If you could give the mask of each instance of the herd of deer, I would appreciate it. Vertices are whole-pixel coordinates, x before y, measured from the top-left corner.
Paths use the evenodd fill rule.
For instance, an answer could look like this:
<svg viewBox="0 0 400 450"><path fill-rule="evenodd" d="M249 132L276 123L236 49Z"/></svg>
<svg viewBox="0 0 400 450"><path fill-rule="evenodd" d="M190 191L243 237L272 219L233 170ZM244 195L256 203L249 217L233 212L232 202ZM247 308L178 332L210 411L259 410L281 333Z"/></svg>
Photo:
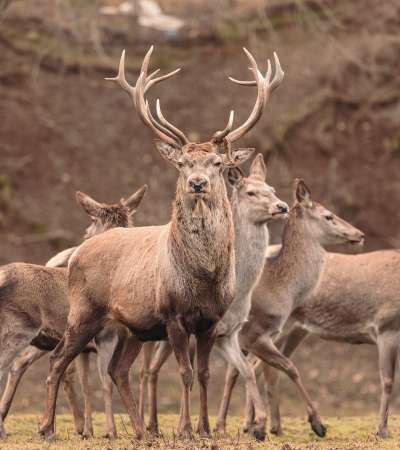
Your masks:
<svg viewBox="0 0 400 450"><path fill-rule="evenodd" d="M89 438L93 433L89 384L89 354L96 351L105 404L107 437L117 436L112 409L112 388L115 383L128 412L137 438L145 434L144 418L146 386L149 400L149 433L158 434L157 409L157 384L159 370L173 351L177 360L183 385L178 435L184 438L191 437L190 393L193 382L193 360L196 353L200 403L197 432L204 436L210 433L207 399L210 354L214 344L229 365L216 429L225 433L229 402L238 374L244 377L247 395L245 430L259 440L265 439L267 414L257 384L257 374L262 369L267 382L272 434L282 434L277 388L278 370L286 373L296 386L305 402L310 425L317 435L324 437L326 430L294 364L289 357L309 332L326 339L355 344L368 343L377 345L382 386L379 435L387 437L388 412L400 342L400 253L397 249L354 255L327 253L326 245L344 243L361 244L364 234L312 199L309 189L302 180L295 180L293 205L290 209L266 182L266 167L261 153L254 159L247 178L238 167L251 156L253 149L233 149L232 144L248 132L261 117L270 95L281 83L284 75L276 53L274 76L269 61L266 75L262 75L253 56L244 48L251 67L252 81L231 80L239 84L257 87L257 99L249 117L240 127L233 129L233 110L224 130L218 131L205 143L192 142L163 116L158 99L154 116L144 95L153 85L174 75L177 71L156 78L158 70L148 75L152 47L145 57L135 87L129 85L125 77L123 52L117 77L111 78L129 94L141 119L158 136L157 147L161 155L179 171L171 221L163 226L132 227L132 218L144 196L147 186L115 204L99 203L79 191L76 198L92 220L81 245L61 252L44 266L22 263L9 264L0 268L0 374L8 373L7 383L0 405L0 432L5 436L3 423L22 375L40 357L52 350L47 387L46 408L40 432L46 438L53 438L57 391L62 380L70 403L77 432ZM134 400L128 372L142 349L143 354L139 407ZM285 218L282 246L269 246L268 222ZM78 356L77 365L85 402L82 412L75 387L73 359ZM232 192L228 200L224 175L225 169ZM190 335L196 338L195 347Z"/></svg>

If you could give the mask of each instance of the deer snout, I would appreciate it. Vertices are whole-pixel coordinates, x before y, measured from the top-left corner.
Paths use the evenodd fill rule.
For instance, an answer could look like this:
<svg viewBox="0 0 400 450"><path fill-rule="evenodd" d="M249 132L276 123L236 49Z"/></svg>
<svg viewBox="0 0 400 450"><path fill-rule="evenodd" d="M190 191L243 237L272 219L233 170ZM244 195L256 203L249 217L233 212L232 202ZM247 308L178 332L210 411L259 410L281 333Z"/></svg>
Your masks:
<svg viewBox="0 0 400 450"><path fill-rule="evenodd" d="M279 201L274 204L272 210L272 214L273 216L278 215L283 215L288 213L289 211L289 207L285 202Z"/></svg>
<svg viewBox="0 0 400 450"><path fill-rule="evenodd" d="M365 235L364 233L358 230L353 233L349 233L347 237L350 243L353 244L360 244L362 245L364 243Z"/></svg>
<svg viewBox="0 0 400 450"><path fill-rule="evenodd" d="M188 179L188 184L190 192L198 194L202 193L206 193L209 191L209 187L210 183L208 177L207 177L203 175L191 175Z"/></svg>

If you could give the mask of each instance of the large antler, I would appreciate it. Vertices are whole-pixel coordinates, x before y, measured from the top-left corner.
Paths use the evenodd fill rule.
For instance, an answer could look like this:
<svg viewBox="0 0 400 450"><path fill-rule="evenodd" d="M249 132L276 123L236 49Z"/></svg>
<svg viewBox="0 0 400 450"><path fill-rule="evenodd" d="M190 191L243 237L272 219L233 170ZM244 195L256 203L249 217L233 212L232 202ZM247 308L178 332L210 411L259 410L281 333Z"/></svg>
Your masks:
<svg viewBox="0 0 400 450"><path fill-rule="evenodd" d="M274 51L275 73L272 79L272 73L270 60L268 58L268 66L265 78L261 73L253 56L245 47L243 49L249 60L251 65L250 69L255 79L251 81L242 81L229 77L230 80L241 85L252 86L256 85L258 90L256 102L250 115L246 121L242 125L224 136L225 140L232 143L242 137L253 128L260 118L268 101L270 93L278 87L284 78L284 73L281 67L277 54Z"/></svg>
<svg viewBox="0 0 400 450"><path fill-rule="evenodd" d="M180 148L189 141L183 132L168 122L162 114L159 104L159 100L157 100L157 113L160 123L156 121L152 115L147 101L144 97L146 93L153 85L171 77L181 70L179 69L162 76L154 78L159 71L159 68L149 75L147 75L151 55L153 51L153 45L145 55L141 68L141 71L135 86L131 86L127 81L125 75L125 49L122 53L120 60L118 74L116 77L105 79L117 82L121 86L123 90L129 94L133 101L135 108L143 122L164 142L174 147Z"/></svg>

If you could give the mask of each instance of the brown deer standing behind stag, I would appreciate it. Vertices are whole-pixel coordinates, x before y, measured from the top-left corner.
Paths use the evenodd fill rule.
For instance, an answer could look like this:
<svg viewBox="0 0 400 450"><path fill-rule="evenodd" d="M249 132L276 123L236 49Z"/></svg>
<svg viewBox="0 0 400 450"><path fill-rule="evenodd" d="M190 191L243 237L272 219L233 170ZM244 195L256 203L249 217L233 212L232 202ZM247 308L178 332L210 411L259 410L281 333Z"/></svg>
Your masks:
<svg viewBox="0 0 400 450"><path fill-rule="evenodd" d="M57 393L61 377L69 364L88 342L108 324L113 322L125 325L130 331L120 330L117 347L110 364L109 371L125 404L137 437L143 437L144 427L129 385L129 369L140 351L143 341L169 339L178 362L183 386L183 405L178 430L180 436L192 436L189 400L193 371L189 358L189 335L194 334L197 340L197 358L200 389L200 410L198 432L208 436L210 429L208 420L207 391L210 352L215 338L215 327L234 298L235 280L234 232L231 208L228 200L223 174L225 168L238 166L251 155L252 149L233 150L230 145L249 131L262 115L270 93L282 81L283 73L279 71L272 78L270 66L264 79L252 55L246 51L258 89L257 99L249 118L239 127L232 131L233 111L225 129L216 133L210 141L203 143L191 143L184 134L165 119L157 102L157 121L153 116L144 95L151 85L170 76L154 78L155 74L147 75L152 47L144 59L140 75L134 88L128 84L124 74L124 53L121 58L119 72L115 79L132 98L141 119L161 140L157 147L162 156L179 171L171 222L163 226L144 227L130 230L120 229L109 231L84 243L74 254L69 263L69 285L70 311L67 328L62 340L53 353L47 385L47 408L40 431L47 439L54 435L54 418ZM226 153L219 152L222 146Z"/></svg>
<svg viewBox="0 0 400 450"><path fill-rule="evenodd" d="M68 281L67 270L63 268L55 268L23 263L14 263L3 266L0 270L0 376L10 369L6 388L0 403L0 437L6 437L3 422L7 415L20 379L27 368L55 346L64 332L69 309L68 298ZM132 225L132 216L142 200L148 187L144 186L126 200L113 204L98 203L85 194L77 192L77 200L92 218L92 223L86 231L85 239L115 227L127 227ZM89 438L93 433L90 410L90 398L88 398L87 383L88 373L83 362L82 378L85 397L85 416L82 415L75 389L71 370L66 374L64 385L74 417L76 431ZM115 426L111 411L107 411L108 433L114 435ZM101 343L99 343L99 354L105 354ZM103 384L106 375L103 370ZM108 400L105 394L106 405ZM59 262L64 258L58 258ZM84 362L86 357L82 355Z"/></svg>

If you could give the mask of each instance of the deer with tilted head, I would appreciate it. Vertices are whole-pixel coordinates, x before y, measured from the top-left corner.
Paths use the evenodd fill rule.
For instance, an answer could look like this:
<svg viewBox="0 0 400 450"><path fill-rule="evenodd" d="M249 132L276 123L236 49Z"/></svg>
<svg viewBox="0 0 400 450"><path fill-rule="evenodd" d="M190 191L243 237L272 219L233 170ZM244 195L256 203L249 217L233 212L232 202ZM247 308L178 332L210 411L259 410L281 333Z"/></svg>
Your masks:
<svg viewBox="0 0 400 450"><path fill-rule="evenodd" d="M268 365L285 372L295 384L306 403L308 416L312 429L318 436L324 436L326 431L315 406L304 386L298 370L290 359L284 356L275 345L285 325L298 308L302 307L307 297L317 285L324 266L324 246L352 242L362 242L364 238L363 233L313 200L309 190L302 180L296 180L294 190L294 203L284 227L282 249L275 257L267 260L259 283L253 293L250 314L240 333L240 344L243 349L259 358ZM225 386L223 418L227 415L229 400L238 372L231 369ZM247 412L245 429L249 430L254 426L252 415ZM247 410L251 409L252 400L248 394Z"/></svg>
<svg viewBox="0 0 400 450"><path fill-rule="evenodd" d="M258 87L257 100L248 119L233 131L233 111L225 129L215 133L210 141L202 143L190 142L185 134L166 120L157 101L157 119L153 115L144 95L150 86L172 75L155 78L156 72L147 75L152 47L144 59L139 77L134 87L129 85L124 74L124 52L121 58L118 76L114 79L130 96L141 119L160 140L157 147L162 156L179 171L171 220L167 225L106 232L102 238L95 237L81 246L73 256L69 264L70 312L67 329L62 341L53 354L47 387L47 408L41 429L43 436L50 437L54 432L54 415L59 379L70 362L93 337L110 321L125 325L131 331L120 330L117 347L109 367L109 371L126 406L137 437L142 437L144 428L129 385L129 369L140 351L143 341L169 339L178 362L183 386L183 406L178 431L179 435L187 436L192 434L189 403L193 374L188 352L189 336L193 333L197 338L201 412L198 430L203 434L209 434L207 392L209 355L215 338L215 327L234 298L235 280L234 235L232 215L223 176L224 169L239 165L251 155L251 149L233 150L231 145L251 129L259 119L266 105L269 93L279 85L283 77L277 57L277 69L273 78L270 67L264 78L259 71L255 60L246 49Z"/></svg>
<svg viewBox="0 0 400 450"><path fill-rule="evenodd" d="M36 361L55 347L64 332L69 310L67 270L64 268L68 261L68 256L78 247L74 247L57 255L49 261L47 267L23 263L13 263L0 267L0 316L1 320L0 331L0 376L10 369L6 387L0 403L0 437L5 436L3 422L7 415L19 382L25 371ZM92 219L92 223L86 231L85 238L89 238L108 229L116 227L132 226L132 217L143 198L148 186L144 186L129 198L114 204L99 203L79 191L75 197ZM63 382L74 417L76 431L87 437L92 436L93 430L91 419L90 396L87 387L87 370L82 375L85 403L85 416L82 415L73 381L72 365ZM115 426L111 410L106 411L109 436L115 435ZM108 344L103 340L98 346L100 361ZM103 385L106 393L107 372L102 370ZM84 353L81 357L83 369L86 369L86 357ZM111 403L111 393L105 396L106 405Z"/></svg>

